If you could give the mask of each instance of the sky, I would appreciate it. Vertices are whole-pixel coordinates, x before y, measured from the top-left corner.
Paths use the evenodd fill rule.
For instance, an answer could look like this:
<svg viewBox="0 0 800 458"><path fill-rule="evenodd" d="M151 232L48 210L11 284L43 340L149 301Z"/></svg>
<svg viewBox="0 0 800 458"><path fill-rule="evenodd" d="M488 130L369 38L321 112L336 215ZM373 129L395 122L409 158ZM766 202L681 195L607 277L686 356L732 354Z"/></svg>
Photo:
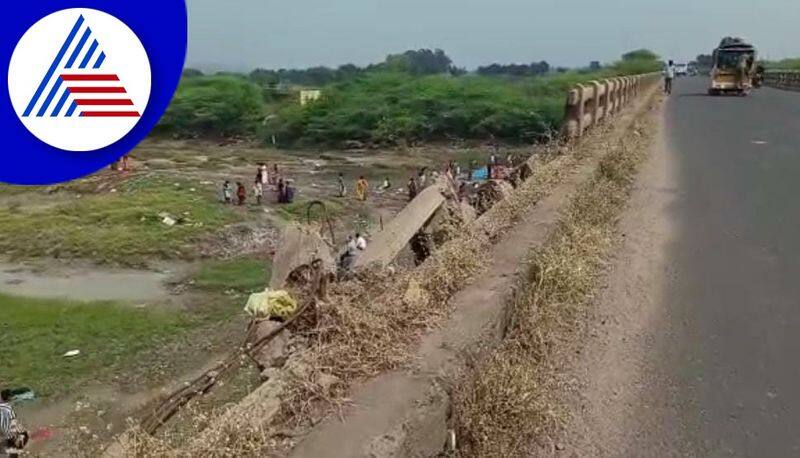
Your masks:
<svg viewBox="0 0 800 458"><path fill-rule="evenodd" d="M387 54L422 48L442 48L457 65L471 69L491 63L527 63L545 60L554 66L583 67L591 61L611 62L628 50L645 47L679 62L692 60L699 53L710 53L724 35L743 36L757 46L762 56L772 59L800 56L800 0L363 0L187 0L190 27L187 65L208 70L247 71L256 68L304 68L320 65L334 67L347 63L363 65L382 61Z"/></svg>

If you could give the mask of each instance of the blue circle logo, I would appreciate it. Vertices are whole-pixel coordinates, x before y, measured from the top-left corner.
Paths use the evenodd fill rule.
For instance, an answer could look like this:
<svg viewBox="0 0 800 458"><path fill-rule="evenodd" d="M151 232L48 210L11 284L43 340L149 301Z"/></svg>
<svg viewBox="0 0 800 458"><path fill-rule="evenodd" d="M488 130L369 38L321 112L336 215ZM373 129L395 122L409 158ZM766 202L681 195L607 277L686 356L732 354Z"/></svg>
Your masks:
<svg viewBox="0 0 800 458"><path fill-rule="evenodd" d="M79 8L70 8L67 2L48 2L47 9L35 2L30 6L18 6L11 16L13 24L0 32L4 45L2 53L8 80L8 92L0 104L0 114L5 135L4 147L0 151L0 181L15 184L49 184L71 180L91 173L111 163L134 148L151 131L165 111L180 79L186 52L187 28L186 8L183 0L142 1L129 4L125 2L83 2Z"/></svg>

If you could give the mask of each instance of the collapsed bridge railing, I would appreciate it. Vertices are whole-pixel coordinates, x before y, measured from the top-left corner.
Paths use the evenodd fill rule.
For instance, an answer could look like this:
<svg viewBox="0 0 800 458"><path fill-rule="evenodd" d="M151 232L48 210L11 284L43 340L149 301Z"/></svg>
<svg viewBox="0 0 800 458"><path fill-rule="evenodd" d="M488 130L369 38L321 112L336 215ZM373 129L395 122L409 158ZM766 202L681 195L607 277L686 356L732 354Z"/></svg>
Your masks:
<svg viewBox="0 0 800 458"><path fill-rule="evenodd" d="M581 137L587 130L619 112L633 101L644 87L657 82L660 76L659 72L639 75L610 78L578 85L570 91L567 97L565 120L563 125L564 133L568 138Z"/></svg>
<svg viewBox="0 0 800 458"><path fill-rule="evenodd" d="M783 70L765 71L764 78L764 82L766 86L768 86L779 89L796 91L800 91L800 71Z"/></svg>

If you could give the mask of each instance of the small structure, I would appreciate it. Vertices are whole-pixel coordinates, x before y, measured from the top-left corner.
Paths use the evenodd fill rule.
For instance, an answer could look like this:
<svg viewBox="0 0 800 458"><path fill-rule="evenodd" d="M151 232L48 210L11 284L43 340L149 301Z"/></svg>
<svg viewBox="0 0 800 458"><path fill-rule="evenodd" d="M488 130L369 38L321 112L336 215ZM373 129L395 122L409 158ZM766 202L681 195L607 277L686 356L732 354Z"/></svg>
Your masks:
<svg viewBox="0 0 800 458"><path fill-rule="evenodd" d="M300 105L304 106L311 102L318 100L322 94L321 90L300 90Z"/></svg>

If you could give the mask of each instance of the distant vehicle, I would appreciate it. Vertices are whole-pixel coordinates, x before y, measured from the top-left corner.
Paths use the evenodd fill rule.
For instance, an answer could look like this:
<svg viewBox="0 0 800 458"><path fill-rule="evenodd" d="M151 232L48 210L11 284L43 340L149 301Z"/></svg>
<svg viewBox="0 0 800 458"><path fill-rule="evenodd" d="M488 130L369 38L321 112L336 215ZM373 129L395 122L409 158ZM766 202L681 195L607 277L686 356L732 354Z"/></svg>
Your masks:
<svg viewBox="0 0 800 458"><path fill-rule="evenodd" d="M688 76L689 72L688 64L684 63L676 63L674 67L675 75L677 77L683 77Z"/></svg>
<svg viewBox="0 0 800 458"><path fill-rule="evenodd" d="M718 95L726 93L733 93L741 95L747 95L753 86L753 80L756 75L756 66L757 52L755 47L740 38L725 37L713 53L713 67L711 73L711 84L709 90L709 95Z"/></svg>

